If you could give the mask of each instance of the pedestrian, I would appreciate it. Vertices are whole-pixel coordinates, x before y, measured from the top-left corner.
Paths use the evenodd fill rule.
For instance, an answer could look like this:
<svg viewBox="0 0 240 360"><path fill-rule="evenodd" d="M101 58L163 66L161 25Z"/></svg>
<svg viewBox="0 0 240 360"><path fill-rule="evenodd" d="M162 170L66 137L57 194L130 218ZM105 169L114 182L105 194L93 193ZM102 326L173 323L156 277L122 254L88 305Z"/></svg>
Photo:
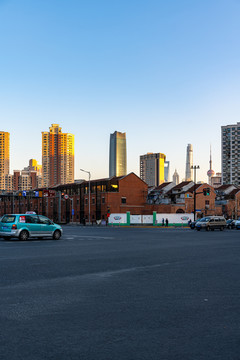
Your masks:
<svg viewBox="0 0 240 360"><path fill-rule="evenodd" d="M164 226L164 218L162 218L162 226Z"/></svg>
<svg viewBox="0 0 240 360"><path fill-rule="evenodd" d="M166 218L165 224L166 222L166 227L168 227L168 218Z"/></svg>

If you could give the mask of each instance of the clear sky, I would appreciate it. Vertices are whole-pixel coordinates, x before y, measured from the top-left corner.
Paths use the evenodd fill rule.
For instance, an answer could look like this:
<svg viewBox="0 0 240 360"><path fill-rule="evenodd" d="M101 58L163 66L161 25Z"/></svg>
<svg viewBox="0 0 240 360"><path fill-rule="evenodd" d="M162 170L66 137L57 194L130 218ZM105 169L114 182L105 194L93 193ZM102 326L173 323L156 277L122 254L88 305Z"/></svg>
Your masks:
<svg viewBox="0 0 240 360"><path fill-rule="evenodd" d="M30 158L36 158L41 164L41 131L47 131L52 123L59 123L63 131L75 134L75 178L84 178L86 174L79 172L80 168L91 171L92 178L108 177L109 135L116 130L127 133L128 172L139 174L139 156L148 152L164 152L171 164L171 177L176 167L180 175L180 179L184 178L187 143L193 143L194 164L200 165L198 180L205 180L209 164L209 148L212 143L213 167L215 171L221 171L221 157L220 144L221 126L240 121L240 0L37 0L0 0L0 107L1 131L10 131L11 149L11 170L26 167Z"/></svg>

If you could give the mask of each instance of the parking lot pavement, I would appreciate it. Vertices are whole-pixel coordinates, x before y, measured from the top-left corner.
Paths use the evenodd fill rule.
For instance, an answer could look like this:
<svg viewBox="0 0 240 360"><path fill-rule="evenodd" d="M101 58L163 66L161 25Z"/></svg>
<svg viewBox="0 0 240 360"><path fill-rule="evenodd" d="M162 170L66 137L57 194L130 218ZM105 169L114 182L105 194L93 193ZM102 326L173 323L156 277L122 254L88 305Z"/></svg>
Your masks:
<svg viewBox="0 0 240 360"><path fill-rule="evenodd" d="M240 232L235 230L225 231L204 232L162 229L75 227L65 226L63 237L57 241L49 239L20 242L16 240L0 241L0 287L1 293L0 302L1 338L0 357L5 360L76 359L100 360L139 359L195 360L206 359L239 359L239 311Z"/></svg>

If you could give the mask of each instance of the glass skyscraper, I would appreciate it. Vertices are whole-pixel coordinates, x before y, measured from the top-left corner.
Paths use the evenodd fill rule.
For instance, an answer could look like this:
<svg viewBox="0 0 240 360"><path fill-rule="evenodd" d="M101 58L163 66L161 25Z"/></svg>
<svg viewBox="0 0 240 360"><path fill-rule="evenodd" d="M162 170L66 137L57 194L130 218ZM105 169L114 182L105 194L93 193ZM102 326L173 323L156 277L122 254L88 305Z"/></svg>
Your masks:
<svg viewBox="0 0 240 360"><path fill-rule="evenodd" d="M126 133L123 133L115 131L113 134L110 134L110 142L109 163L109 177L116 176L123 176L127 175L127 168L126 147Z"/></svg>

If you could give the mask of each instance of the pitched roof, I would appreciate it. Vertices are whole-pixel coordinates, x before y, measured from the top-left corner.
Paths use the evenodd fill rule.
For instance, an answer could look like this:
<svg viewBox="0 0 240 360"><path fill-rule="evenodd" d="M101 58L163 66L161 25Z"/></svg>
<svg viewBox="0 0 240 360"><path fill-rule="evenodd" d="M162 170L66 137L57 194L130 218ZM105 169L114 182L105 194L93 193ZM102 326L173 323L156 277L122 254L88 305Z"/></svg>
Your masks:
<svg viewBox="0 0 240 360"><path fill-rule="evenodd" d="M240 189L233 189L229 194L228 192L228 196L231 196L229 197L236 195L240 190Z"/></svg>
<svg viewBox="0 0 240 360"><path fill-rule="evenodd" d="M203 185L201 184L198 184L194 185L185 192L188 192L193 193L196 188L196 190L201 186Z"/></svg>
<svg viewBox="0 0 240 360"><path fill-rule="evenodd" d="M179 184L172 188L172 190L176 190L180 189L185 186L191 183L193 181L186 181L179 183Z"/></svg>
<svg viewBox="0 0 240 360"><path fill-rule="evenodd" d="M160 190L169 185L171 182L165 182L160 185L154 188L153 190Z"/></svg>
<svg viewBox="0 0 240 360"><path fill-rule="evenodd" d="M230 184L225 184L220 186L216 189L222 191L223 191L227 189L232 186L234 186L236 189L236 185Z"/></svg>

